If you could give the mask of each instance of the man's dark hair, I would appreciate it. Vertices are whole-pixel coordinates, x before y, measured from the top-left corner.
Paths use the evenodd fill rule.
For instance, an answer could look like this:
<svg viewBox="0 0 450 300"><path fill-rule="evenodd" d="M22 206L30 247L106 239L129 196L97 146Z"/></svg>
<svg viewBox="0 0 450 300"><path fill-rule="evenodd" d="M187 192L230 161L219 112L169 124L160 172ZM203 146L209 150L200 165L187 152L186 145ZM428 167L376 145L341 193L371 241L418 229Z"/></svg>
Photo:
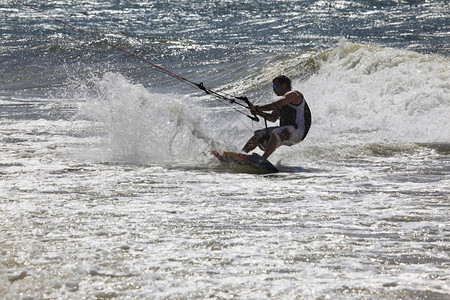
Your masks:
<svg viewBox="0 0 450 300"><path fill-rule="evenodd" d="M288 77L284 75L279 75L281 76L278 76L272 81L276 81L275 80L280 84L287 84L288 89L290 90L292 89L292 85L291 81Z"/></svg>

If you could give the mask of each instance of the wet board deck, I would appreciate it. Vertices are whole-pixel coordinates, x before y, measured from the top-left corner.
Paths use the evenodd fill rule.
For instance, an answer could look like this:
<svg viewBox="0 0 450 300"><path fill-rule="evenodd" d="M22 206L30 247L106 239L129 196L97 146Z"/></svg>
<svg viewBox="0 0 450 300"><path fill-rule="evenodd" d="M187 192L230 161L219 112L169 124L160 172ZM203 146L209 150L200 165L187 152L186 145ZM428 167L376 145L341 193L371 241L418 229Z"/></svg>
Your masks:
<svg viewBox="0 0 450 300"><path fill-rule="evenodd" d="M276 173L280 171L271 163L266 159L258 155L251 155L233 152L229 152L225 151L221 153L215 150L212 150L211 153L220 161L226 165L234 171L247 173L262 174Z"/></svg>

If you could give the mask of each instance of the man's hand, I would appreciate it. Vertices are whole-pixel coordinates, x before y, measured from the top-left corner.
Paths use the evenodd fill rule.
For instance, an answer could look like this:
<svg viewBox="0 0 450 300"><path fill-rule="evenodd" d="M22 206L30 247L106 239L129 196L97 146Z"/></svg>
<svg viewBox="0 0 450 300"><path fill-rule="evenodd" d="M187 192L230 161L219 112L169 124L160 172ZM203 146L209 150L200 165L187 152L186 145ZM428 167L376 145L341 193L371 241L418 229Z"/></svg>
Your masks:
<svg viewBox="0 0 450 300"><path fill-rule="evenodd" d="M261 113L261 112L258 106L252 105L251 109L250 107L250 112L255 115L256 114L260 115Z"/></svg>

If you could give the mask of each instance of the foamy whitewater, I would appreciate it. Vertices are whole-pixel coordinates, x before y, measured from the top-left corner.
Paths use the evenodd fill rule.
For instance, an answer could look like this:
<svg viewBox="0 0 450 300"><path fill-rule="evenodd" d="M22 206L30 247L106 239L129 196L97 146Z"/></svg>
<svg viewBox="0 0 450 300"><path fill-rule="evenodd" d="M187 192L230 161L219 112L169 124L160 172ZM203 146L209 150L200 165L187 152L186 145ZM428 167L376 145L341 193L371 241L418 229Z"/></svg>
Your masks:
<svg viewBox="0 0 450 300"><path fill-rule="evenodd" d="M3 70L0 80L0 299L379 299L450 299L450 221L449 200L450 109L449 8L447 1L355 1L247 1L243 2L211 1L101 1L71 1L29 2L47 16L22 5L20 0L0 2L0 59ZM212 149L239 151L254 131L265 126L235 111L244 108L218 100L102 43L102 38L189 79L223 93L246 96L256 104L264 104L277 99L271 89L271 80L281 73L293 78L293 86L304 94L312 111L313 123L307 138L296 146L279 148L269 159L282 170L273 175L238 174L220 164L210 153ZM50 16L94 34L88 37L53 20Z"/></svg>

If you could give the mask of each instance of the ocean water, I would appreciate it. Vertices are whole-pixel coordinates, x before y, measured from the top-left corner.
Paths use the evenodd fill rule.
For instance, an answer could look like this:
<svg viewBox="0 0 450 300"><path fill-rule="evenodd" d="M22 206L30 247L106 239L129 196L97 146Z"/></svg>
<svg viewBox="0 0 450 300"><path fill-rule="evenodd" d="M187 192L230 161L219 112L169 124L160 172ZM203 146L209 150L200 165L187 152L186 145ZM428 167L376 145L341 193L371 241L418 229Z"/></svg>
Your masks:
<svg viewBox="0 0 450 300"><path fill-rule="evenodd" d="M450 38L449 1L87 1L1 1L0 83L0 299L450 299L450 165ZM283 170L275 175L244 174L225 169L210 153L211 149L240 150L253 131L264 126L235 111L244 108L211 97L104 43L106 41L218 92L245 96L259 105L276 100L271 88L271 78L284 73L292 78L294 87L304 93L314 117L308 137L299 145L279 148L269 159ZM85 35L61 22L90 33Z"/></svg>

